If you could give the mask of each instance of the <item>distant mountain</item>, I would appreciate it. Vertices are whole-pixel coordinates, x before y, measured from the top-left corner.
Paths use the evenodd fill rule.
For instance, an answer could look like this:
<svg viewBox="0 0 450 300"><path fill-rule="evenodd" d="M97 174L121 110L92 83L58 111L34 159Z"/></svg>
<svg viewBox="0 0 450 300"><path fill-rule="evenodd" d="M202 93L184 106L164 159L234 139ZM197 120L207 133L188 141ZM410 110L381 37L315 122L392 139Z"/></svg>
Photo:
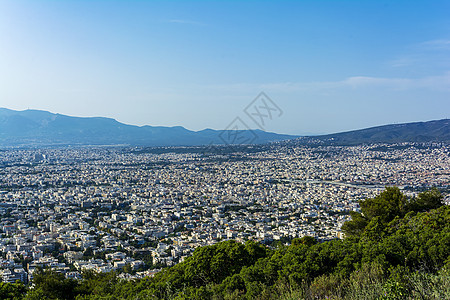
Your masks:
<svg viewBox="0 0 450 300"><path fill-rule="evenodd" d="M15 111L0 107L0 147L22 146L27 147L43 146L92 145L120 145L143 146L188 146L218 144L259 144L296 138L298 136L276 134L259 130L227 131L219 131L210 129L194 132L180 126L172 127L146 126L137 126L124 124L110 118L98 117L74 117L37 110Z"/></svg>
<svg viewBox="0 0 450 300"><path fill-rule="evenodd" d="M450 119L442 119L433 121L386 125L339 133L308 137L303 137L295 141L303 143L309 143L315 141L319 141L326 144L341 145L352 145L368 143L390 143L413 142L450 142Z"/></svg>
<svg viewBox="0 0 450 300"><path fill-rule="evenodd" d="M450 142L450 119L432 121L387 125L339 133L316 136L302 137L265 132L260 130L222 131L207 129L199 131L192 131L180 126L171 127L151 126L137 126L124 124L110 118L98 117L75 117L38 110L17 111L4 108L0 108L0 147L15 147L59 146L108 145L153 146L194 146L216 144L258 144L286 140L293 140L288 142L304 144L316 143L336 145L352 145L368 143L428 142Z"/></svg>

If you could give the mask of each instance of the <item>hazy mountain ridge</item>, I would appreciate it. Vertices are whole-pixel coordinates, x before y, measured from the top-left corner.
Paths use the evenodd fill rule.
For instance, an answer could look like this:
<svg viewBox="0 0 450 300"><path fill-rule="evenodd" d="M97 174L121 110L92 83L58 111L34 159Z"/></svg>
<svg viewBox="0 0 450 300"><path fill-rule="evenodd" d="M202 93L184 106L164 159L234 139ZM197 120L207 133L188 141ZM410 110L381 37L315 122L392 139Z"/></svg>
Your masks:
<svg viewBox="0 0 450 300"><path fill-rule="evenodd" d="M38 110L17 111L4 108L0 108L0 147L23 146L88 145L121 145L144 146L194 146L214 144L237 144L247 141L256 144L296 139L292 142L306 144L318 142L326 144L343 145L352 145L368 143L430 142L450 142L450 120L446 119L433 121L386 125L351 131L324 135L297 138L298 136L278 134L256 130L239 131L240 140L233 140L232 136L236 132L207 129L199 131L192 131L180 126L169 127L159 126L138 126L121 123L114 119L102 117L75 117Z"/></svg>
<svg viewBox="0 0 450 300"><path fill-rule="evenodd" d="M302 143L309 143L315 141L319 141L326 144L341 145L350 145L374 143L391 143L414 142L422 143L425 142L450 142L450 119L443 119L424 122L418 122L386 125L351 131L324 135L308 137L303 137L295 141Z"/></svg>
<svg viewBox="0 0 450 300"><path fill-rule="evenodd" d="M15 111L0 107L0 146L41 146L64 145L120 145L159 146L186 146L233 143L232 139L228 140L222 131L207 129L199 131L192 131L180 126L171 127L155 126L139 126L123 124L111 118L97 117L74 117L37 110ZM296 136L272 133L259 130L246 130L239 133L243 138L257 144L296 138Z"/></svg>

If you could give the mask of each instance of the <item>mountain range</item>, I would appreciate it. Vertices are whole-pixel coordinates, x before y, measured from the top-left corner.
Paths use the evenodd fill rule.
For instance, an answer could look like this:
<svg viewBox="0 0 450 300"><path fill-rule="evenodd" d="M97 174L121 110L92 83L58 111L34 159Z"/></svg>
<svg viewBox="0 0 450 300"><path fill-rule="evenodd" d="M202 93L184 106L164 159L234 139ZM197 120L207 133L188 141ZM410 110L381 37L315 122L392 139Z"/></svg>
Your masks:
<svg viewBox="0 0 450 300"><path fill-rule="evenodd" d="M198 131L192 131L180 126L171 127L153 126L139 126L123 124L111 118L99 117L75 117L38 110L31 110L17 111L4 108L0 108L0 147L58 146L77 145L120 145L143 146L188 146L216 144L260 144L296 138L297 136L272 133L259 130L227 130L221 131L209 129Z"/></svg>
<svg viewBox="0 0 450 300"><path fill-rule="evenodd" d="M75 117L38 110L31 110L17 111L4 108L0 108L0 147L15 147L104 145L157 146L187 146L231 144L261 144L286 140L294 140L300 143L308 143L316 141L329 144L348 145L367 143L428 142L450 142L449 119L438 120L434 121L387 125L352 131L325 135L306 137L279 134L257 130L217 130L207 129L199 131L192 131L180 126L171 127L126 125L110 118L100 117Z"/></svg>
<svg viewBox="0 0 450 300"><path fill-rule="evenodd" d="M391 143L414 142L420 143L427 142L450 142L450 119L443 119L424 122L418 122L386 125L351 131L317 136L300 138L300 141L309 142L318 140L325 144L336 145L351 145L375 143Z"/></svg>

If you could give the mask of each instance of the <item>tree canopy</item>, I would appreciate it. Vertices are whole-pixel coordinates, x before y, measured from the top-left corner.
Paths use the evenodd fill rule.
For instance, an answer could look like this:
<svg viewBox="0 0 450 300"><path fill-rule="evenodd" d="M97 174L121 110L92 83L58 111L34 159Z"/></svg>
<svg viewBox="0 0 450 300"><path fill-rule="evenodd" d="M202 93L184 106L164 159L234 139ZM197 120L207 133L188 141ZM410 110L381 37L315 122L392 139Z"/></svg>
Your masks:
<svg viewBox="0 0 450 300"><path fill-rule="evenodd" d="M384 225L397 217L402 217L411 212L415 212L426 211L431 209L435 209L443 205L442 201L443 197L440 192L436 189L420 193L417 197L408 198L402 193L398 187L386 187L385 190L375 197L359 201L361 212L349 212L352 220L347 222L342 226L342 230L349 236L359 236L366 227L373 219L375 223L380 222ZM370 226L373 227L374 223Z"/></svg>

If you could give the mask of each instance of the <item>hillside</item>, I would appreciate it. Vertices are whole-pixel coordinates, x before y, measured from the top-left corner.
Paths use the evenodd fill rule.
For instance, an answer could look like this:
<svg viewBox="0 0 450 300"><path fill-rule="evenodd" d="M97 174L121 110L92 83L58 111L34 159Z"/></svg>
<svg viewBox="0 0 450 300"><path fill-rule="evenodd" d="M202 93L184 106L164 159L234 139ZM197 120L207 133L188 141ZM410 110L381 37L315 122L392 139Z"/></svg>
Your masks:
<svg viewBox="0 0 450 300"><path fill-rule="evenodd" d="M424 122L420 122L386 125L351 131L317 136L307 137L302 138L295 142L308 143L315 141L319 141L326 144L339 145L352 145L374 143L391 143L414 142L422 143L423 142L450 142L450 120L447 119Z"/></svg>
<svg viewBox="0 0 450 300"><path fill-rule="evenodd" d="M20 146L29 147L43 146L92 145L120 145L143 146L187 146L217 144L237 144L246 143L259 144L296 138L296 136L278 134L256 130L244 130L238 132L239 137L235 138L236 132L212 130L208 129L200 131L191 131L179 126L172 127L150 126L137 126L124 124L110 118L96 117L74 117L37 110L16 111L3 108L0 108L0 147Z"/></svg>

